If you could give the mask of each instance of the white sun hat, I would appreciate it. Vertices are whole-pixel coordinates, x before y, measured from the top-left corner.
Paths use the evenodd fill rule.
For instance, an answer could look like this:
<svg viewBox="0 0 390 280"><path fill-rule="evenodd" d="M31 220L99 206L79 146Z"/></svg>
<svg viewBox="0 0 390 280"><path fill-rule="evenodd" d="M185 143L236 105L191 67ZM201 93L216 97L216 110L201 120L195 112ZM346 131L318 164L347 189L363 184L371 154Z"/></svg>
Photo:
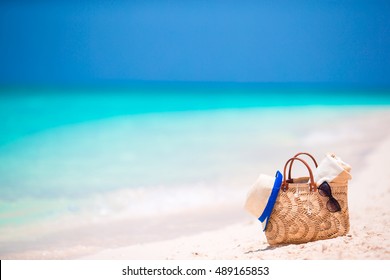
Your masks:
<svg viewBox="0 0 390 280"><path fill-rule="evenodd" d="M247 211L257 218L259 218L263 212L270 196L275 181L275 177L263 174L260 174L256 182L253 184L248 193L244 207Z"/></svg>

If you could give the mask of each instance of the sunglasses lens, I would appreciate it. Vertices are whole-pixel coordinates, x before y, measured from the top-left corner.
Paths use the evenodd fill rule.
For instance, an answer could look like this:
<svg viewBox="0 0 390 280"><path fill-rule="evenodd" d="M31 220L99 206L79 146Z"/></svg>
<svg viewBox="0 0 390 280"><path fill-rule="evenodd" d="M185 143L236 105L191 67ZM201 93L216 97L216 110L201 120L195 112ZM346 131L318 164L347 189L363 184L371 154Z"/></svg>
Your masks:
<svg viewBox="0 0 390 280"><path fill-rule="evenodd" d="M333 198L329 198L328 202L327 203L327 209L331 212L336 212L341 211L341 209L340 205L337 200Z"/></svg>
<svg viewBox="0 0 390 280"><path fill-rule="evenodd" d="M327 182L323 182L318 188L320 195L325 196L326 196L330 197L331 195L331 190L330 186Z"/></svg>
<svg viewBox="0 0 390 280"><path fill-rule="evenodd" d="M329 193L328 193L324 190L322 188L318 188L318 191L321 196L329 197Z"/></svg>

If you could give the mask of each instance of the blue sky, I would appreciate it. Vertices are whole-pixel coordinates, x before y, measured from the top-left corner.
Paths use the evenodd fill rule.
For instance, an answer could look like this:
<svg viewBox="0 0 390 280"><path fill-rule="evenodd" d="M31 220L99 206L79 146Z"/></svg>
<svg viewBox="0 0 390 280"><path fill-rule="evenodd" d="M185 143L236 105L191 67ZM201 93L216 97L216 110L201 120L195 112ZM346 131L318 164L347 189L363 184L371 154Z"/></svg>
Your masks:
<svg viewBox="0 0 390 280"><path fill-rule="evenodd" d="M260 1L52 1L0 1L0 84L28 85L99 84L124 84L134 81L175 81L297 83L317 83L390 86L390 1Z"/></svg>

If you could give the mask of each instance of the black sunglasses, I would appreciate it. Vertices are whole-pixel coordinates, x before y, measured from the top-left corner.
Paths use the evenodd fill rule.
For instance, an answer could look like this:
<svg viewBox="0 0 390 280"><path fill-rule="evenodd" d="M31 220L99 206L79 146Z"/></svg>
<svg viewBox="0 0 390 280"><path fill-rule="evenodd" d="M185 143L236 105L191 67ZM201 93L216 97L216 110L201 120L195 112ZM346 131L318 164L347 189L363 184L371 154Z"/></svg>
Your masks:
<svg viewBox="0 0 390 280"><path fill-rule="evenodd" d="M328 210L331 212L336 212L341 211L341 209L340 205L336 199L332 196L331 188L329 184L325 181L318 187L318 191L320 195L324 196L329 197L329 200L328 200L326 205Z"/></svg>

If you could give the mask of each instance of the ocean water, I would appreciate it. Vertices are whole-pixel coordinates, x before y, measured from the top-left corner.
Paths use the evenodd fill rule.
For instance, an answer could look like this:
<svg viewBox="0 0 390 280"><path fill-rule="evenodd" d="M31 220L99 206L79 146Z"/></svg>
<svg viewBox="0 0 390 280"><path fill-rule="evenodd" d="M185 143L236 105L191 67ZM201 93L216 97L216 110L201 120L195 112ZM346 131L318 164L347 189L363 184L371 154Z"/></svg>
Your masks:
<svg viewBox="0 0 390 280"><path fill-rule="evenodd" d="M280 155L294 153L299 149L315 148L314 143L324 146L353 138L359 138L359 131L341 129L334 135L338 120L347 118L354 119L377 108L387 109L390 104L390 93L385 91L349 91L234 88L202 88L190 89L165 86L122 90L98 90L88 89L78 90L2 89L0 103L0 247L6 248L8 244L21 240L33 240L41 232L49 233L63 228L127 217L137 218L159 214L166 214L213 205L242 201L242 190L252 184L260 170L264 173L273 174L276 165L280 163Z"/></svg>

